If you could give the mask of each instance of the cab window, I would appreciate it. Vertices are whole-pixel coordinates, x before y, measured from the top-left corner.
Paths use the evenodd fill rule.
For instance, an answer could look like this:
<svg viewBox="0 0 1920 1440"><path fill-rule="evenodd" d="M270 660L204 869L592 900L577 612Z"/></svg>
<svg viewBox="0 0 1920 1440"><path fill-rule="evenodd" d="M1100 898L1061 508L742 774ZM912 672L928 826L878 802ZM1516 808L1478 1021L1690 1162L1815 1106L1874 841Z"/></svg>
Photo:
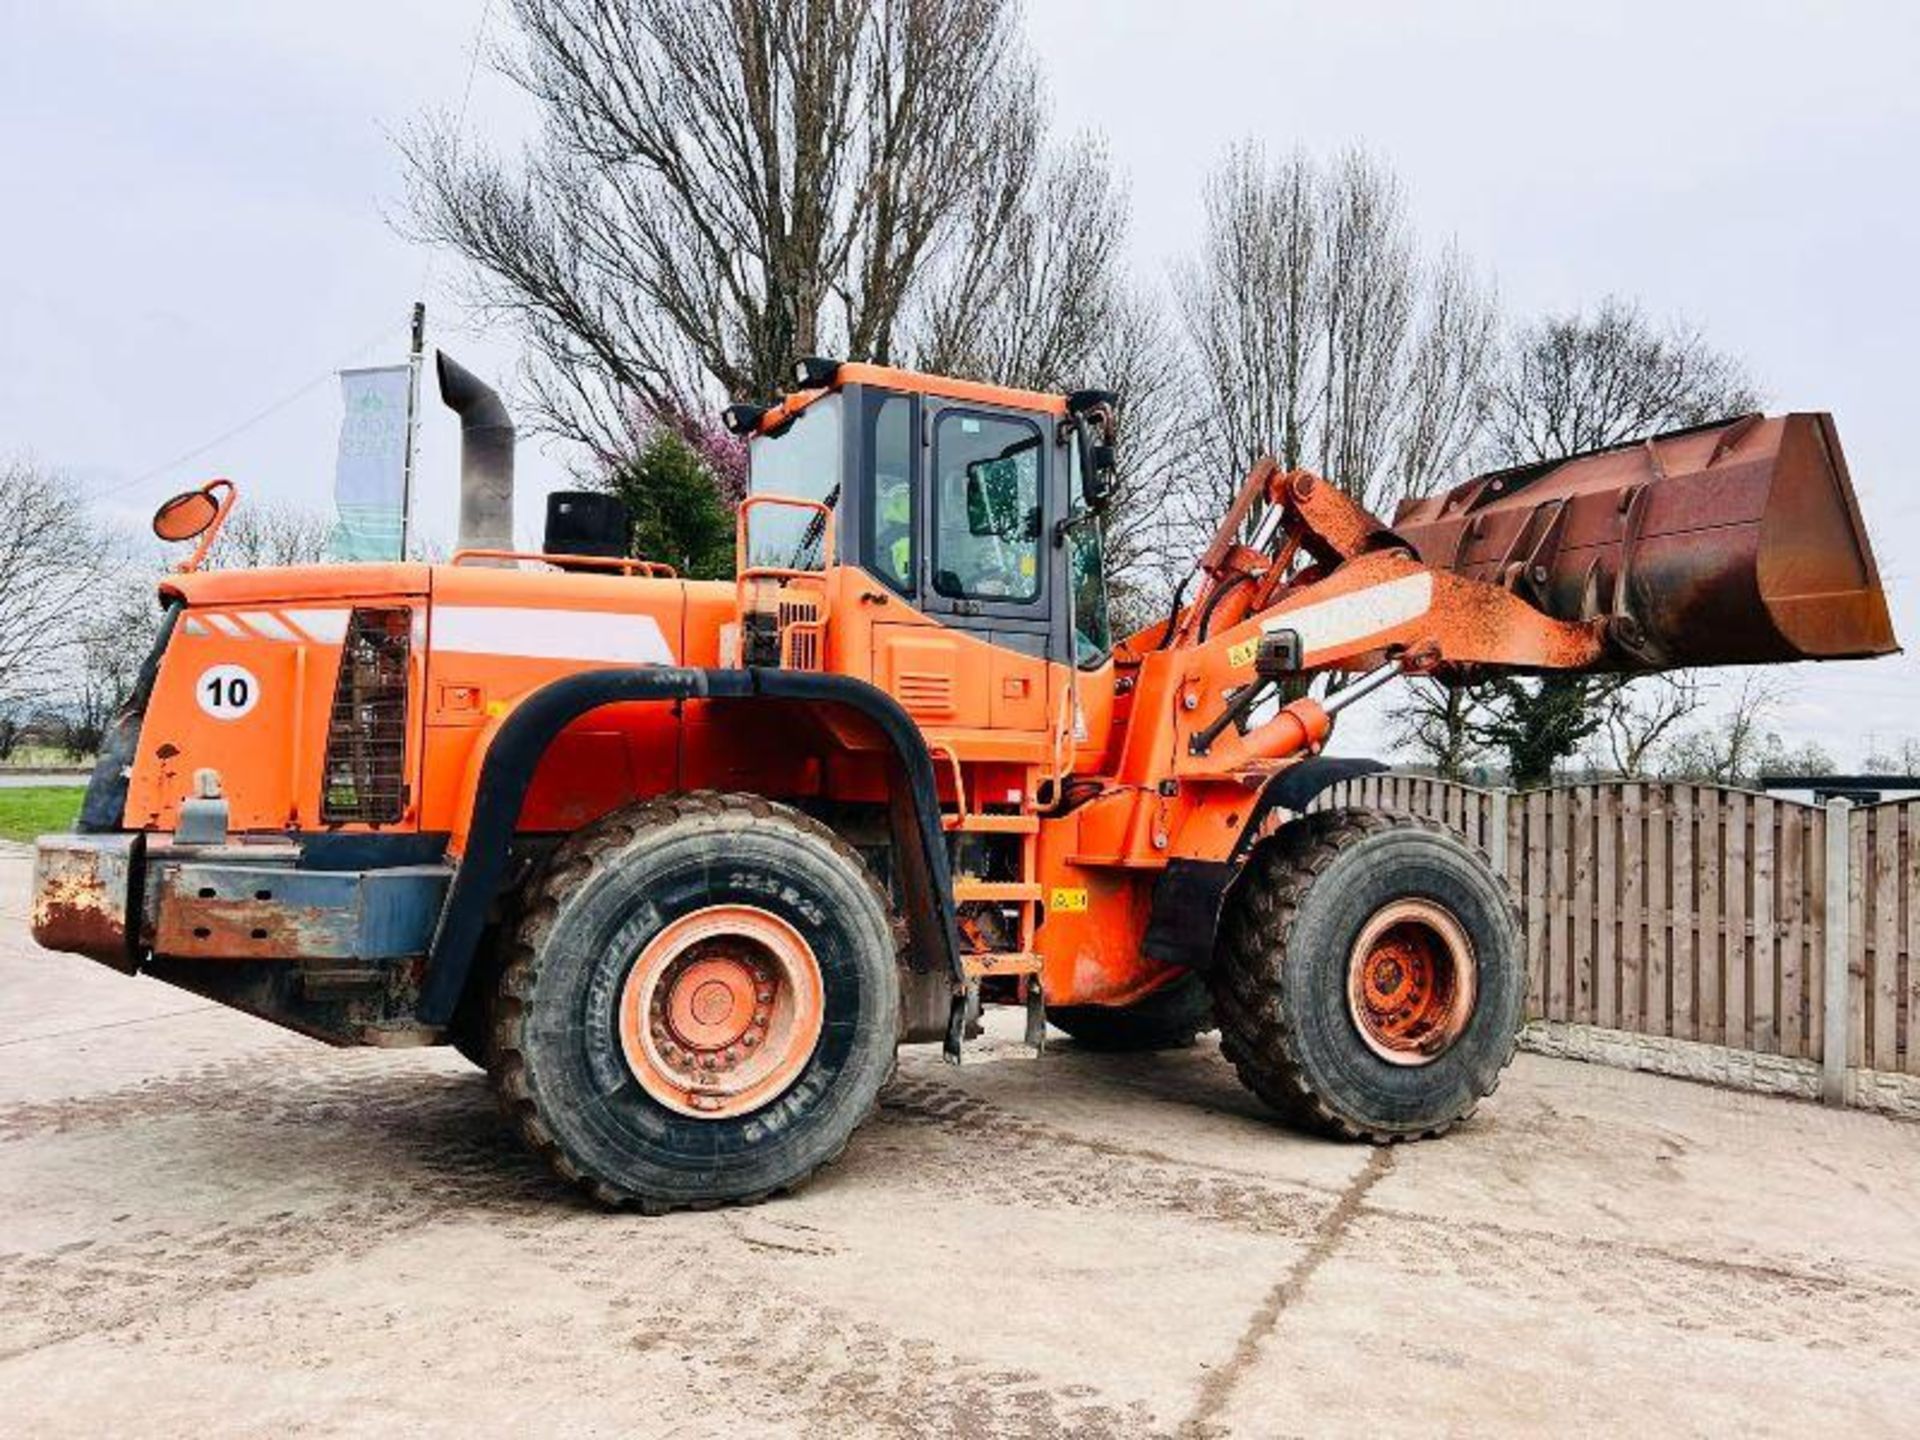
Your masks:
<svg viewBox="0 0 1920 1440"><path fill-rule="evenodd" d="M955 599L1031 603L1040 597L1043 523L1041 496L1042 433L1032 422L1005 416L950 410L938 416L934 438L936 512L933 583L938 594Z"/></svg>
<svg viewBox="0 0 1920 1440"><path fill-rule="evenodd" d="M869 401L867 446L873 486L867 552L873 572L899 592L910 595L914 588L914 526L916 509L913 482L912 405L908 396L895 394Z"/></svg>
<svg viewBox="0 0 1920 1440"><path fill-rule="evenodd" d="M837 393L823 396L797 413L778 433L757 436L749 450L749 488L755 494L774 494L818 501L834 508L840 499L842 468L842 396ZM819 514L794 507L768 506L754 512L749 539L749 564L804 569L816 568L822 563L825 526Z"/></svg>

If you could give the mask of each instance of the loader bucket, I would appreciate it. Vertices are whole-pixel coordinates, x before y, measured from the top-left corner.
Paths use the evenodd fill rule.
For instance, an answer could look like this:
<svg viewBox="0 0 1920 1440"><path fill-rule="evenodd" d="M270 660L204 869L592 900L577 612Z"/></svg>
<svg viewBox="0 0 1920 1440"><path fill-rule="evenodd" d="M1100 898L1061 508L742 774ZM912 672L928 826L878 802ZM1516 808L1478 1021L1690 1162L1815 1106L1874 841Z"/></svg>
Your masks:
<svg viewBox="0 0 1920 1440"><path fill-rule="evenodd" d="M1505 585L1556 619L1605 619L1610 653L1595 669L1628 670L1869 657L1897 651L1884 593L1830 415L1804 413L1773 417L1755 415L1635 441L1594 453L1482 475L1443 495L1403 501L1392 528L1430 565Z"/></svg>

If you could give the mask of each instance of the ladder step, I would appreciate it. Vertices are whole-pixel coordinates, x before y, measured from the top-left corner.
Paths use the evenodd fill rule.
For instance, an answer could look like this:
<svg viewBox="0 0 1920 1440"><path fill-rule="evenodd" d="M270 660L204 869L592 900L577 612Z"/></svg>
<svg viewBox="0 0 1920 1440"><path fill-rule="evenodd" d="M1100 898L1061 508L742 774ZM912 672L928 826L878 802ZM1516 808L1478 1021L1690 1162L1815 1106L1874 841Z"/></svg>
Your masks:
<svg viewBox="0 0 1920 1440"><path fill-rule="evenodd" d="M991 976L1024 975L1040 975L1042 967L1041 957L1036 954L1011 952L1005 953L982 952L963 956L964 971L970 980Z"/></svg>
<svg viewBox="0 0 1920 1440"><path fill-rule="evenodd" d="M963 816L951 815L943 816L943 827L950 832L974 834L1037 834L1039 829L1039 817L1031 815L973 814Z"/></svg>
<svg viewBox="0 0 1920 1440"><path fill-rule="evenodd" d="M990 882L962 879L954 884L954 897L957 903L983 902L988 903L1018 903L1039 901L1043 896L1043 888L1039 883L1025 882Z"/></svg>

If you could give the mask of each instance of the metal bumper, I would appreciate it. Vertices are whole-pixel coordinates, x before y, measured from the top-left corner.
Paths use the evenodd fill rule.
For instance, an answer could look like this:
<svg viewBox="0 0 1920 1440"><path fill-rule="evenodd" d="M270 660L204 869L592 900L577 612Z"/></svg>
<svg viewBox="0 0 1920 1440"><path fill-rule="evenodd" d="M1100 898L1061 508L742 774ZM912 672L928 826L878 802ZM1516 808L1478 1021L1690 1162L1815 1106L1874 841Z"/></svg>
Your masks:
<svg viewBox="0 0 1920 1440"><path fill-rule="evenodd" d="M139 968L135 942L137 878L145 835L137 834L63 834L43 836L38 840L31 914L32 934L44 948L82 954L130 974Z"/></svg>
<svg viewBox="0 0 1920 1440"><path fill-rule="evenodd" d="M300 869L297 844L182 846L137 834L54 834L39 840L32 916L34 936L43 947L87 955L131 974L145 955L207 960L374 961L423 955L428 948L453 871L445 865L409 865L367 870Z"/></svg>

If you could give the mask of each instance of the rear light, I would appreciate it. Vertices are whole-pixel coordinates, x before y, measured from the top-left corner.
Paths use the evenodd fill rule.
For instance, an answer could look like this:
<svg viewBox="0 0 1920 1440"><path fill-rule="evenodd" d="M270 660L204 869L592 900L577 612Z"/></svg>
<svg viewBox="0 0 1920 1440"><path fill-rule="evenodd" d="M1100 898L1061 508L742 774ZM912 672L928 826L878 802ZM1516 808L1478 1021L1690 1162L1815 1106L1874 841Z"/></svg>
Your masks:
<svg viewBox="0 0 1920 1440"><path fill-rule="evenodd" d="M323 822L393 823L404 815L407 803L406 744L411 611L406 607L354 608L344 641L328 729L321 809Z"/></svg>

